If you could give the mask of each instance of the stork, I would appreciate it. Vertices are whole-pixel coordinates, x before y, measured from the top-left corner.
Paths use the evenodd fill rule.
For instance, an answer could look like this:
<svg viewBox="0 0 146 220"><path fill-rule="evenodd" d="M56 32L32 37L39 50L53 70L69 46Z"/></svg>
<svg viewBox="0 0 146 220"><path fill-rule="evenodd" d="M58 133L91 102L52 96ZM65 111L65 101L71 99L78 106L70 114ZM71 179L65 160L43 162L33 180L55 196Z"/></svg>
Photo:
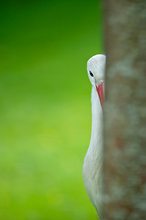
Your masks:
<svg viewBox="0 0 146 220"><path fill-rule="evenodd" d="M102 133L103 123L103 112L104 90L104 81L105 65L106 59L105 55L100 54L92 57L88 60L87 64L87 68L88 76L92 86L91 98L92 110L92 122L91 135L89 147L87 151L86 155L84 159L83 170L83 177L86 190L91 201L95 207L98 212L100 211L101 202L102 176L101 178L102 157L102 153L103 137Z"/></svg>

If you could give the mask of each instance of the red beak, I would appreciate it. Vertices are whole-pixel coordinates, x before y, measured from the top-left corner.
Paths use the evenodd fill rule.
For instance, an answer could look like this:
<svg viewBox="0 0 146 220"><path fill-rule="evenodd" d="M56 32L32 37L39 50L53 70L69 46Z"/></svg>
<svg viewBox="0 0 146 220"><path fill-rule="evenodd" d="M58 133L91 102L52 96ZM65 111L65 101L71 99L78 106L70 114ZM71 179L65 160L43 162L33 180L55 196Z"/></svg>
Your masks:
<svg viewBox="0 0 146 220"><path fill-rule="evenodd" d="M102 107L103 107L104 99L104 83L103 82L97 85L96 86L96 90L98 94L100 101Z"/></svg>

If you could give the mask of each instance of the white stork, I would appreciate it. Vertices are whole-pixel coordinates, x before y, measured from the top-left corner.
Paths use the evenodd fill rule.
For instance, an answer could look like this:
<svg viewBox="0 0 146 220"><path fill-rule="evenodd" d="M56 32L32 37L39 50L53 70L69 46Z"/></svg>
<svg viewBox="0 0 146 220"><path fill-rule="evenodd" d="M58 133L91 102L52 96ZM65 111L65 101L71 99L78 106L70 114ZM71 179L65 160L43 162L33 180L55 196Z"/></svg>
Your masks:
<svg viewBox="0 0 146 220"><path fill-rule="evenodd" d="M88 60L87 65L88 76L90 81L92 85L91 99L92 107L92 125L90 143L87 153L84 160L83 171L83 177L85 186L89 197L98 212L100 211L101 199L101 195L102 179L101 175L102 157L102 150L103 138L102 133L103 115L103 111L102 106L103 108L104 94L104 81L105 65L106 59L105 55L100 54L92 57Z"/></svg>

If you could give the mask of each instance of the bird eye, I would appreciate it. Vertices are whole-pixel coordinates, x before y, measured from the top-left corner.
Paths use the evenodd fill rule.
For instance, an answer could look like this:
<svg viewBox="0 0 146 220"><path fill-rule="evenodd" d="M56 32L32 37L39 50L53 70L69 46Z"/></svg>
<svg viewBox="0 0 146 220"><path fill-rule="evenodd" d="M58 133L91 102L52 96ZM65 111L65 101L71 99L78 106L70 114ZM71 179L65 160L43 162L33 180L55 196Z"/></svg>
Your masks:
<svg viewBox="0 0 146 220"><path fill-rule="evenodd" d="M93 74L90 70L89 72L90 76L93 77L95 76Z"/></svg>

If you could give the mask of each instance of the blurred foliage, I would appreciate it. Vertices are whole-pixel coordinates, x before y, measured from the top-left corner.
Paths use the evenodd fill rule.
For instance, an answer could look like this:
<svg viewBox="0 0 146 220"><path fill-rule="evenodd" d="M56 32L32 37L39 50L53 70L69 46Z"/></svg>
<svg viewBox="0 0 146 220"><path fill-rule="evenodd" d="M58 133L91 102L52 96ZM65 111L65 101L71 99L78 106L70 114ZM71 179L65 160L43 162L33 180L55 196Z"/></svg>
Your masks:
<svg viewBox="0 0 146 220"><path fill-rule="evenodd" d="M64 1L54 0L32 1L15 1L5 1L0 10L0 20L1 24L0 33L0 94L1 98L0 119L0 192L1 197L0 204L0 219L7 220L41 220L46 219L53 220L64 219L75 220L79 219L88 220L96 219L96 214L86 194L82 179L82 167L83 159L87 149L90 137L90 86L86 74L86 62L89 57L97 53L102 52L102 43L101 7L100 2L95 0L89 1L84 0Z"/></svg>

